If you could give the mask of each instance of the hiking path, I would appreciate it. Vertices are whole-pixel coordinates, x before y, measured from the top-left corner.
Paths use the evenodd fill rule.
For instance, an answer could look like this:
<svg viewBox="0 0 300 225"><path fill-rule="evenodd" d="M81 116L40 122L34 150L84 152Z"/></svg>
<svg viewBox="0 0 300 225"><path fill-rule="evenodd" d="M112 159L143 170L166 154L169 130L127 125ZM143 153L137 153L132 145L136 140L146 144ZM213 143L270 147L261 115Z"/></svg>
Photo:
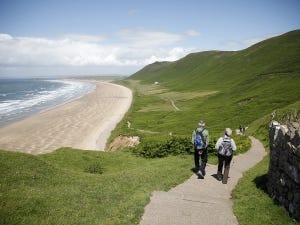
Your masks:
<svg viewBox="0 0 300 225"><path fill-rule="evenodd" d="M231 197L231 193L240 178L242 177L243 173L262 160L266 153L262 143L253 137L250 137L252 142L251 148L245 153L233 157L229 174L228 184L224 184L216 179L217 165L208 164L206 168L206 174L205 179L200 179L194 174L187 180L183 183L173 188L167 192L161 191L153 191L149 204L145 208L144 213L140 222L140 225L197 225L201 224L210 225L238 225L237 219L233 213L232 207L233 203Z"/></svg>

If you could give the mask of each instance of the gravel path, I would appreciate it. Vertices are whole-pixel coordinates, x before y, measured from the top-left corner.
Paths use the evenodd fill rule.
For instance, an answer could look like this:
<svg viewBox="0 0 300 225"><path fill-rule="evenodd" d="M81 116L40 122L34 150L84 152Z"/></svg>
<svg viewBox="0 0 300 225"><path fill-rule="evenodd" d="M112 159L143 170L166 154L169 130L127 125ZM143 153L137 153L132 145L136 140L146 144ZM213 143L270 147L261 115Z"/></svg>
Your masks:
<svg viewBox="0 0 300 225"><path fill-rule="evenodd" d="M215 176L217 171L217 165L207 165L206 174L205 179L198 179L196 175L192 175L188 180L167 192L161 191L153 191L150 202L145 208L144 214L140 222L140 225L208 225L238 225L238 222L232 210L232 206L231 193L238 181L242 177L242 173L252 167L261 160L266 154L265 150L261 142L251 136L252 145L249 151L234 157L231 163L231 166L229 174L229 179L227 184L222 184L222 182L216 180Z"/></svg>

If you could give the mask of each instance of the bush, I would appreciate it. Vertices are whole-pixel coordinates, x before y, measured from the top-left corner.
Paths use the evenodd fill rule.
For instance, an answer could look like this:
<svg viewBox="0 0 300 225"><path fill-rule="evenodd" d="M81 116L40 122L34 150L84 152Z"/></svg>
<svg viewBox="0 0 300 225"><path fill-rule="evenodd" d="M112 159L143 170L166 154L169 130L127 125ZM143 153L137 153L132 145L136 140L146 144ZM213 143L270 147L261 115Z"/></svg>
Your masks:
<svg viewBox="0 0 300 225"><path fill-rule="evenodd" d="M135 155L147 158L159 158L166 157L170 155L190 154L194 152L194 148L189 137L177 137L173 136L165 141L156 141L151 142L149 141L144 143L133 149L133 152ZM239 154L245 152L250 148L251 144L251 140L246 136L235 136L234 139L236 143L238 150L233 154ZM208 155L213 156L217 156L217 152L215 146L217 140L214 138L212 138L207 148Z"/></svg>
<svg viewBox="0 0 300 225"><path fill-rule="evenodd" d="M237 152L236 150L235 154L239 154L244 153L250 149L251 145L251 140L248 136L244 136L238 135L234 137L233 137L235 141L237 148Z"/></svg>
<svg viewBox="0 0 300 225"><path fill-rule="evenodd" d="M191 143L189 138L175 137L174 136L163 142L148 142L144 143L133 149L134 154L135 154L142 157L149 158L160 158L165 157L171 155L188 154L192 152L193 152L193 146Z"/></svg>

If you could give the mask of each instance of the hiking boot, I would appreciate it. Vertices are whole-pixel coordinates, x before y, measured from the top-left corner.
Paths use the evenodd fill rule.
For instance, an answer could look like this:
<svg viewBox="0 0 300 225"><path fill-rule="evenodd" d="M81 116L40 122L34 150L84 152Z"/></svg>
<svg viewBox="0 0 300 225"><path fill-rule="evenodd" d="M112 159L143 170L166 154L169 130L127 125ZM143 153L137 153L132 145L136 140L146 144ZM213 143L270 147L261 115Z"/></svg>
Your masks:
<svg viewBox="0 0 300 225"><path fill-rule="evenodd" d="M203 179L204 177L201 171L199 170L197 173L198 177Z"/></svg>
<svg viewBox="0 0 300 225"><path fill-rule="evenodd" d="M230 167L229 169L229 167L225 167L224 172L222 183L224 184L228 184L227 183L229 172Z"/></svg>
<svg viewBox="0 0 300 225"><path fill-rule="evenodd" d="M218 171L217 176L217 180L220 181L222 180L222 173Z"/></svg>

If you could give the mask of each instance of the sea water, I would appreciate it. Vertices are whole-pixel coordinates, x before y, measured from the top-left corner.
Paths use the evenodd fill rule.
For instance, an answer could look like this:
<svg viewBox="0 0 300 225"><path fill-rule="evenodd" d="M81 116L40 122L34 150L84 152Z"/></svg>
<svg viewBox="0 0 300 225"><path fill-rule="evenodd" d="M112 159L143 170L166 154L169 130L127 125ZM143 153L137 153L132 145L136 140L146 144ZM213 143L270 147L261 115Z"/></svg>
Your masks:
<svg viewBox="0 0 300 225"><path fill-rule="evenodd" d="M63 80L52 80L30 79L0 79L0 126L6 125L25 118L37 113L47 110L70 101L78 98L90 92L96 88L94 84L79 81Z"/></svg>

